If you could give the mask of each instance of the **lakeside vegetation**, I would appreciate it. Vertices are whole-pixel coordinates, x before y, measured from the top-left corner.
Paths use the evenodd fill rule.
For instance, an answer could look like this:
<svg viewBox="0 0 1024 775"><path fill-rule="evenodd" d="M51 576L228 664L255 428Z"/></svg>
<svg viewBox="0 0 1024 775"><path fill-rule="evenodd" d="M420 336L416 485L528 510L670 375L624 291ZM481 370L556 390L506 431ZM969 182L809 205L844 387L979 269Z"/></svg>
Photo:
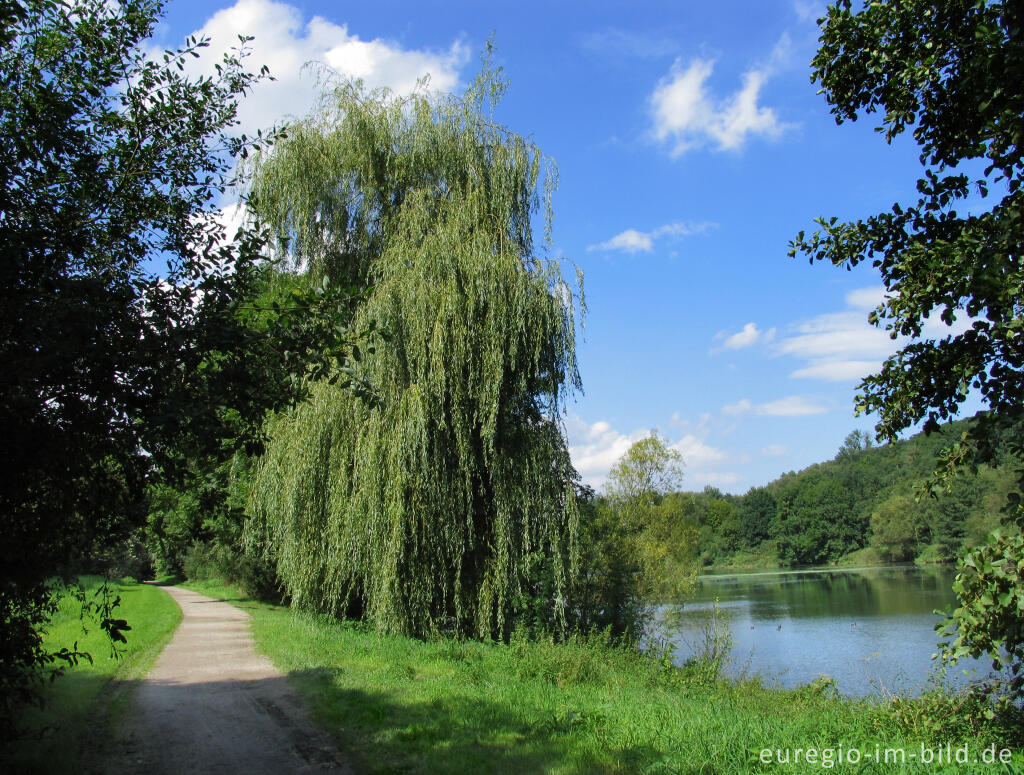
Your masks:
<svg viewBox="0 0 1024 775"><path fill-rule="evenodd" d="M826 681L791 690L765 689L757 675L738 681L720 680L721 654L709 647L701 658L680 669L654 654L609 645L599 636L562 643L517 634L506 644L437 636L425 640L375 632L359 623L299 613L284 607L259 602L219 583L187 584L192 589L234 603L251 614L256 647L286 673L308 701L318 722L336 737L357 770L370 773L589 773L808 772L806 764L765 764L758 759L763 749L854 748L873 753L877 746L917 753L923 747L970 744L972 753L992 744L1001 749L1019 744L1020 729L977 720L955 699L938 693L915 700L870 701L837 697ZM908 760L906 765L886 766L884 772L977 772L974 766L929 767ZM997 765L993 773L1024 773L1024 758L1018 751L1009 765ZM842 773L863 772L865 765L842 763L832 769Z"/></svg>
<svg viewBox="0 0 1024 775"><path fill-rule="evenodd" d="M987 534L1012 518L1004 511L1008 496L1017 485L1017 470L1007 439L996 442L992 461L974 472L962 471L944 487L928 486L943 452L974 425L973 419L950 423L930 434L920 433L876 447L865 433L851 432L833 460L820 462L798 472L790 472L761 487L752 488L742 496L728 495L710 487L701 492L675 492L667 505L697 530L697 550L702 566L717 569L764 569L824 565L851 566L913 561L923 563L956 561L967 547L983 544Z"/></svg>
<svg viewBox="0 0 1024 775"><path fill-rule="evenodd" d="M978 2L954 25L970 43L942 41L950 61L909 68L923 79L946 77L979 40L1008 59L995 82L969 78L985 124L946 143L940 99L916 99L929 83L890 85L873 61L835 69L830 62L876 48L850 44L860 38L936 41L913 2L871 2L859 16L842 2L830 9L815 67L840 120L894 99L899 110L885 113L890 140L919 119L934 130L918 137L939 168L993 153L980 189L1009 180L1006 201L962 223L947 206L970 186L927 169L916 207L856 223L821 222L822 231L793 240L792 251L850 266L875 255L889 294L870 320L914 338L934 310L950 325L958 312L972 321L968 333L909 345L863 382L860 408L879 411L882 448L852 433L836 458L739 496L680 492L680 457L655 434L626 451L600 495L581 484L561 424L566 398L581 387L575 352L583 279L566 280L550 234L555 165L529 139L495 122L494 109L507 87L488 59L464 95L395 95L328 78L318 111L271 138L233 136L239 99L267 73L245 71L246 37L206 78L192 79L183 66L207 44L196 40L152 63L145 53L163 7L160 0L0 0L0 119L6 144L0 241L11 255L3 291L5 381L0 416L7 433L0 498L0 734L26 735L25 701L42 698L70 718L54 737L68 751L80 746L101 685L122 668L99 661L106 645L90 644L95 674L75 668L51 692L42 679L77 635L48 578L123 564L198 579L219 575L293 607L255 606L256 638L309 695L317 713L367 769L492 770L684 772L757 769L756 750L1017 742L1024 681L1024 618L1020 497L1024 395L1019 246L1022 194L1019 97L1006 93L1002 74L1021 71L1010 4ZM885 560L947 561L965 552L948 656L983 655L1009 662L1016 676L993 696L937 692L920 700L866 703L831 696L826 683L783 692L719 680L723 640L714 637L707 658L682 669L639 649L653 601L684 599L700 566L766 567ZM127 590L122 609L99 626L115 642L129 623L140 666L175 624L170 610L133 610ZM218 216L223 192L242 185L251 217L232 238ZM973 389L989 409L969 423L942 430ZM946 492L934 500L913 497L937 472ZM895 437L921 421L933 434L899 442Z"/></svg>
<svg viewBox="0 0 1024 775"><path fill-rule="evenodd" d="M112 728L126 710L132 681L145 674L172 636L182 617L180 607L158 587L139 583L131 579L109 582L110 593L121 598L117 613L130 621L131 628L117 658L113 656L107 635L91 617L82 615L82 600L66 592L60 596L58 606L44 633L44 648L54 651L75 645L79 651L89 653L92 659L79 658L77 664L67 667L59 680L48 681L42 693L43 706L27 706L22 709L22 737L11 749L0 750L0 770L17 773L73 773L82 771L82 763L102 750ZM83 576L78 581L87 601L96 599L105 579L98 576Z"/></svg>

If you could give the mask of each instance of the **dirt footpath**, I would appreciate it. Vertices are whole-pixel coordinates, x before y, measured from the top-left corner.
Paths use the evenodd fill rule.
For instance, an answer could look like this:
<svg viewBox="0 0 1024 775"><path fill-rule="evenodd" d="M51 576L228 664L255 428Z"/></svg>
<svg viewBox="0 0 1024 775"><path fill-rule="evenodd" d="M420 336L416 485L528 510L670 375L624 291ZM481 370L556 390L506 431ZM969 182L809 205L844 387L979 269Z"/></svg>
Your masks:
<svg viewBox="0 0 1024 775"><path fill-rule="evenodd" d="M187 773L244 773L248 775L296 773L349 773L341 755L326 736L311 724L299 698L292 692L285 677L268 660L255 654L247 612L183 588L165 587L185 613L181 625L148 674L134 690L131 710L126 715L113 757L107 760L107 772L177 775Z"/></svg>

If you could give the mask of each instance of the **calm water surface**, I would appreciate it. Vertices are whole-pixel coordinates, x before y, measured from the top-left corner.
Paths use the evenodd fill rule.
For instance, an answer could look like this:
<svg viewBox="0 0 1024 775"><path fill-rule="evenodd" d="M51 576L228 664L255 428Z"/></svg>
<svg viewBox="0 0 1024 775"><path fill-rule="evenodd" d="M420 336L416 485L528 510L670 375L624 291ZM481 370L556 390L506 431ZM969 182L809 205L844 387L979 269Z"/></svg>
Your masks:
<svg viewBox="0 0 1024 775"><path fill-rule="evenodd" d="M929 658L938 649L934 626L940 618L932 612L955 602L951 589L954 569L946 567L891 566L861 570L811 571L701 577L696 598L683 606L683 629L676 642L675 657L680 663L693 654L703 622L707 620L715 600L731 629L735 641L730 668L732 675L760 673L766 684L787 687L807 683L823 675L836 679L838 689L847 696L918 691L936 664ZM949 675L953 684L968 680L961 672L964 667L976 667L983 673L987 664L963 663Z"/></svg>

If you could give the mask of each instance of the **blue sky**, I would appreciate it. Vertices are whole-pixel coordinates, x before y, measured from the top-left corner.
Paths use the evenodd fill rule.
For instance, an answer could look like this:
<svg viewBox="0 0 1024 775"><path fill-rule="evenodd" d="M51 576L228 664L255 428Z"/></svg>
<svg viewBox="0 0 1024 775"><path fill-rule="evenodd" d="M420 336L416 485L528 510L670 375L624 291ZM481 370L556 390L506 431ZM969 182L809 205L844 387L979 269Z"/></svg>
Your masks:
<svg viewBox="0 0 1024 775"><path fill-rule="evenodd" d="M456 91L476 74L479 53L493 32L510 91L498 110L498 120L532 139L559 164L561 183L554 200L556 250L582 267L589 310L578 352L585 392L571 401L566 426L574 460L585 480L599 487L613 462L635 441L655 428L684 455L687 490L711 485L736 493L833 456L849 430L872 428L872 419L852 416L857 378L871 372L897 345L866 322L883 289L870 266L852 272L787 258L788 241L820 215L857 218L910 199L919 170L916 149L907 139L888 146L868 119L838 128L808 75L818 36L815 19L825 7L806 0L720 0L716 2L389 2L170 1L154 44L170 48L192 33L211 36L214 51L237 43L237 33L256 35L251 63L268 65L278 82L259 87L242 108L246 130L305 113L315 95L315 79L300 66L318 60L345 74L404 92L429 71L433 88Z"/></svg>

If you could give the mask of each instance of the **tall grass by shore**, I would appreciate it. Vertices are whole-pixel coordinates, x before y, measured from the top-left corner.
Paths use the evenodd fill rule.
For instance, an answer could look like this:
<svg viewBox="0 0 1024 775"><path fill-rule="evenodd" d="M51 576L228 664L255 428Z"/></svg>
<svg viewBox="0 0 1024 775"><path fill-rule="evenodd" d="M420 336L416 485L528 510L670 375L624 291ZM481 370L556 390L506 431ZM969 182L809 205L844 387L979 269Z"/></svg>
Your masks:
<svg viewBox="0 0 1024 775"><path fill-rule="evenodd" d="M977 720L953 698L937 693L914 700L856 700L837 696L829 682L819 682L794 690L766 689L758 678L735 682L720 679L716 667L700 661L680 669L665 659L609 646L597 638L562 644L518 638L506 645L444 639L423 641L373 633L356 624L303 615L250 600L230 589L210 584L189 584L191 588L240 605L252 614L256 647L284 671L307 698L317 720L336 737L357 771L375 773L649 773L964 772L1024 772L1024 757L1017 751L1009 763L921 764L921 752L968 750L971 757L980 759L987 747L999 752L1020 742L1011 728ZM875 765L869 758L886 751L906 760ZM812 748L818 763L806 760Z"/></svg>

